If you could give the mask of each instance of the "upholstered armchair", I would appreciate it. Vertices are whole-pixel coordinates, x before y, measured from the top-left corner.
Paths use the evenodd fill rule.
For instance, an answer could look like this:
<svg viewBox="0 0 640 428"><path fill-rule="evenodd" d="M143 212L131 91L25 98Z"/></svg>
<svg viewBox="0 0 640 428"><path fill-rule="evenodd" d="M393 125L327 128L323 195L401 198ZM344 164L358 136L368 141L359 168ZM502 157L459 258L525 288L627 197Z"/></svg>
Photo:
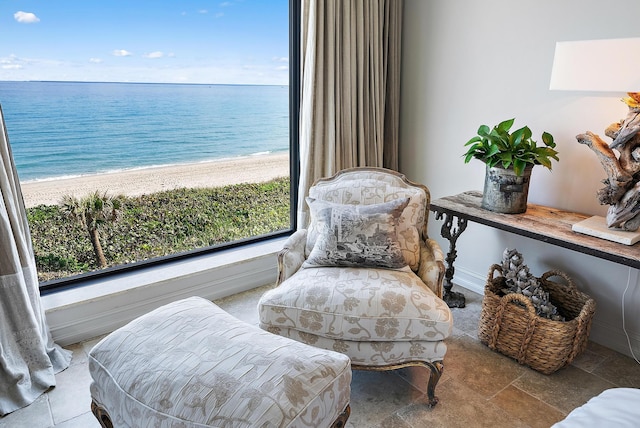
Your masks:
<svg viewBox="0 0 640 428"><path fill-rule="evenodd" d="M442 361L446 351L445 340L453 329L451 312L443 299L444 255L438 244L427 236L430 194L425 186L410 182L404 175L383 168L355 168L342 171L330 178L318 180L311 188L307 200L311 215L310 227L297 231L289 237L278 257L278 285L264 294L258 304L260 326L267 331L318 347L343 353L350 357L353 369L389 370L412 366L422 366L431 370L426 392L430 406L436 405L435 388L443 369Z"/></svg>

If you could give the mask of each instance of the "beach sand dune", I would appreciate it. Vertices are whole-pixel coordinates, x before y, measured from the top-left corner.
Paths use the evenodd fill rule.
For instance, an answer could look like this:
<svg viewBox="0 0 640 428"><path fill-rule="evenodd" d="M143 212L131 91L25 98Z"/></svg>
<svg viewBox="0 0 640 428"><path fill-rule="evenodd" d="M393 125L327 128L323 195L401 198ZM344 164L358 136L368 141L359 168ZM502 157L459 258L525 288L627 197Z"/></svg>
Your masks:
<svg viewBox="0 0 640 428"><path fill-rule="evenodd" d="M232 184L264 182L277 177L289 177L289 154L280 154L258 155L234 159L150 168L43 181L37 181L21 183L24 200L27 208L42 204L49 205L57 205L65 194L80 197L96 191L105 192L113 196L120 194L135 196L180 188L218 187Z"/></svg>

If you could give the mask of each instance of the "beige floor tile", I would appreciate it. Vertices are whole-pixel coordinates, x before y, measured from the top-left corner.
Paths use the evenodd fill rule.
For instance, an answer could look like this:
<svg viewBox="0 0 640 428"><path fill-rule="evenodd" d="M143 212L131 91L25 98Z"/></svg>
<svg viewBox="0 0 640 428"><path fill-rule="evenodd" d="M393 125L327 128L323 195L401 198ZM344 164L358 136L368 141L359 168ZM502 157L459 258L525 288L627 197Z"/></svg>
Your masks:
<svg viewBox="0 0 640 428"><path fill-rule="evenodd" d="M603 353L596 351L593 347L591 342L584 351L576 357L572 363L572 365L581 369L587 372L591 373L608 358L607 355L603 355Z"/></svg>
<svg viewBox="0 0 640 428"><path fill-rule="evenodd" d="M525 428L527 425L480 396L463 383L452 378L440 385L439 393L440 401L434 408L429 408L412 404L401 409L396 412L398 416L412 427L447 428L466 428L470 427L479 428L494 428L498 427Z"/></svg>
<svg viewBox="0 0 640 428"><path fill-rule="evenodd" d="M47 394L44 394L35 400L31 405L15 411L1 418L0 419L0 428L47 428L53 426L53 420L51 416Z"/></svg>
<svg viewBox="0 0 640 428"><path fill-rule="evenodd" d="M527 421L529 426L533 428L547 428L564 418L565 414L534 397L515 387L510 385L495 396L489 401L502 409L507 413L514 416L520 420Z"/></svg>
<svg viewBox="0 0 640 428"><path fill-rule="evenodd" d="M260 298L266 291L274 287L274 285L268 285L251 290L221 299L215 300L214 303L230 314L241 320L253 325L259 325L259 319L257 309L257 305Z"/></svg>
<svg viewBox="0 0 640 428"><path fill-rule="evenodd" d="M99 422L91 412L88 412L69 420L56 425L55 428L100 428L101 426Z"/></svg>
<svg viewBox="0 0 640 428"><path fill-rule="evenodd" d="M51 407L51 412L53 419L56 424L67 421L90 411L91 398L89 388L91 379L87 363L72 365L64 371L56 375L57 386L48 393L49 402Z"/></svg>
<svg viewBox="0 0 640 428"><path fill-rule="evenodd" d="M640 365L634 360L626 356L613 351L612 350L609 357L592 371L593 374L597 375L619 387L625 387L640 388Z"/></svg>
<svg viewBox="0 0 640 428"><path fill-rule="evenodd" d="M87 355L84 349L84 343L80 343L71 345L63 347L67 350L72 351L72 359L70 365L83 364L87 364Z"/></svg>
<svg viewBox="0 0 640 428"><path fill-rule="evenodd" d="M406 422L397 414L393 414L375 425L370 428L414 428Z"/></svg>
<svg viewBox="0 0 640 428"><path fill-rule="evenodd" d="M429 379L430 377L430 371L427 367L411 366L413 367L408 367L394 371L394 373L404 379L404 380L423 393L426 393ZM444 371L439 381L438 385L450 377L447 372L446 365ZM436 385L436 398L438 395L438 389Z"/></svg>
<svg viewBox="0 0 640 428"><path fill-rule="evenodd" d="M351 414L346 427L376 427L382 421L388 418L398 409L412 403L425 403L425 394L410 385L401 378L392 372L354 371L351 387Z"/></svg>
<svg viewBox="0 0 640 428"><path fill-rule="evenodd" d="M514 386L567 414L575 408L583 404L590 398L597 395L607 389L614 387L615 385L597 376L570 365L550 375L545 375L529 369L520 377L513 382Z"/></svg>
<svg viewBox="0 0 640 428"><path fill-rule="evenodd" d="M527 369L509 358L491 350L486 346L468 336L463 336L447 342L448 350L444 360L445 369L448 375L458 381L463 383L480 395L488 399L503 389L524 373Z"/></svg>

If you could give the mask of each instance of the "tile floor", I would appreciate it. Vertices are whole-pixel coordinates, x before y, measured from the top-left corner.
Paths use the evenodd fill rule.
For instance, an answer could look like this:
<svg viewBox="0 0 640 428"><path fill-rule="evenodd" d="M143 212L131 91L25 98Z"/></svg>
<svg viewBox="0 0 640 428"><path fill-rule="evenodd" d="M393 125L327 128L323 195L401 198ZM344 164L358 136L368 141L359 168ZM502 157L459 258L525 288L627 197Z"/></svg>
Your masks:
<svg viewBox="0 0 640 428"><path fill-rule="evenodd" d="M593 343L569 366L549 376L544 375L519 365L512 360L490 350L477 340L477 330L482 296L457 287L467 296L467 308L454 309L454 334L448 341L448 352L444 360L445 370L436 391L441 403L431 410L424 405L426 377L423 369L416 368L387 372L354 371L351 398L351 414L347 427L417 428L425 427L548 427L565 416L570 411L606 389L618 386L640 388L640 366L633 359ZM87 353L99 339L95 339L67 347L75 353L71 366L57 376L58 385L31 405L0 419L0 427L24 428L91 428L100 426L91 413L89 389L90 377L87 366ZM237 317L251 323L257 323L256 301L268 287L263 287L217 301L218 305Z"/></svg>

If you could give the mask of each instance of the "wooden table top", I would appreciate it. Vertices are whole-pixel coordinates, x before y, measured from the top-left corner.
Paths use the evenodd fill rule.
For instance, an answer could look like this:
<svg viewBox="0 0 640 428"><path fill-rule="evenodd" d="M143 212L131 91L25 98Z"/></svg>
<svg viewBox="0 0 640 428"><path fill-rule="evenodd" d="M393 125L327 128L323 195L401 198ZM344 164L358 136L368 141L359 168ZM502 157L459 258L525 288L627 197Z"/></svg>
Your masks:
<svg viewBox="0 0 640 428"><path fill-rule="evenodd" d="M640 243L630 246L579 233L572 230L572 225L592 216L534 204L528 204L526 213L519 214L504 214L494 212L481 208L482 193L477 191L470 191L452 196L448 196L431 201L431 211L445 213L474 222L510 232L555 245L635 268L640 270Z"/></svg>

